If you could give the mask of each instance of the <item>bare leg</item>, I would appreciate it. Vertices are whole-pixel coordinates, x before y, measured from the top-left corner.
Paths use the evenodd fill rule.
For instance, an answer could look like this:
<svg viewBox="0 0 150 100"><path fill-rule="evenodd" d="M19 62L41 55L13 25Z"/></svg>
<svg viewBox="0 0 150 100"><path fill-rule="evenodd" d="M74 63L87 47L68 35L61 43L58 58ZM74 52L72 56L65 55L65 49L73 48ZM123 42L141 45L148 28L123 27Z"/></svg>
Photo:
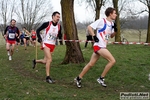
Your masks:
<svg viewBox="0 0 150 100"><path fill-rule="evenodd" d="M10 47L11 44L10 43L6 43L6 48L8 55L9 57L10 55L10 50L11 52Z"/></svg>
<svg viewBox="0 0 150 100"><path fill-rule="evenodd" d="M36 63L39 63L46 64L46 57L43 58L45 59L36 60Z"/></svg>
<svg viewBox="0 0 150 100"><path fill-rule="evenodd" d="M116 62L114 58L110 52L106 49L102 49L98 51L99 56L100 55L107 60L108 60L108 62L104 69L103 74L102 72L101 77L105 77L107 73L110 69L115 63Z"/></svg>
<svg viewBox="0 0 150 100"><path fill-rule="evenodd" d="M24 38L23 38L25 50L26 50L27 42L28 41Z"/></svg>
<svg viewBox="0 0 150 100"><path fill-rule="evenodd" d="M44 47L44 51L46 59L46 75L49 76L50 76L50 65L52 61L52 56L49 48L48 47Z"/></svg>
<svg viewBox="0 0 150 100"><path fill-rule="evenodd" d="M34 48L36 45L35 46L36 42L34 39L33 44Z"/></svg>
<svg viewBox="0 0 150 100"><path fill-rule="evenodd" d="M10 56L12 56L14 52L14 50L15 44L12 44L12 46L10 50Z"/></svg>

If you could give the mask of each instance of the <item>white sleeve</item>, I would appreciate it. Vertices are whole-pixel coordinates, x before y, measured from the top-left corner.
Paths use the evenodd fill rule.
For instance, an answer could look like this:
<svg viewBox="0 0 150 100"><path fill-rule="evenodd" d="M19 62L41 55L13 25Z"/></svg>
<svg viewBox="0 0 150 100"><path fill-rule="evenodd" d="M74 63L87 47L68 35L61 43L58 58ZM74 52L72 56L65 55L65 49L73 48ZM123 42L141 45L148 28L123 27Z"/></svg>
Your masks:
<svg viewBox="0 0 150 100"><path fill-rule="evenodd" d="M103 28L104 26L104 20L103 19L99 19L97 20L91 24L90 25L94 30Z"/></svg>

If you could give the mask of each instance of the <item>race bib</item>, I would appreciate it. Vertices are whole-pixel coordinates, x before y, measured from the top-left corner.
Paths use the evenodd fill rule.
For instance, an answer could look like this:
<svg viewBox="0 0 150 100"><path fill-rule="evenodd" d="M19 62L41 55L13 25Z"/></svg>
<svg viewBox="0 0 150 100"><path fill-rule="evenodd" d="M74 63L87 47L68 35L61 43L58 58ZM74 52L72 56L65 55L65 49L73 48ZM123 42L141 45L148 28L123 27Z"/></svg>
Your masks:
<svg viewBox="0 0 150 100"><path fill-rule="evenodd" d="M9 33L9 38L11 39L15 39L15 34L13 33Z"/></svg>
<svg viewBox="0 0 150 100"><path fill-rule="evenodd" d="M110 36L108 33L106 36L105 34L105 40L108 40Z"/></svg>
<svg viewBox="0 0 150 100"><path fill-rule="evenodd" d="M55 36L49 35L48 38L48 40L56 40L57 37Z"/></svg>

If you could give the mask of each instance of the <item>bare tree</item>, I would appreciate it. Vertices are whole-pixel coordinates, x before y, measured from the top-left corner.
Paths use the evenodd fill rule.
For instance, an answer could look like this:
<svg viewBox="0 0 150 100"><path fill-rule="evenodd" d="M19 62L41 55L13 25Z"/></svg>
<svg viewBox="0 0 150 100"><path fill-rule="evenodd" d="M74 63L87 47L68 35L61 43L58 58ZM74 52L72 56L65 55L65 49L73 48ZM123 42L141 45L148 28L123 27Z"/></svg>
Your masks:
<svg viewBox="0 0 150 100"><path fill-rule="evenodd" d="M2 33L2 36L4 34L4 30L6 27L8 22L12 19L14 11L14 8L15 0L9 0L9 2L5 0L1 0L0 3L0 16L1 22L0 29Z"/></svg>
<svg viewBox="0 0 150 100"><path fill-rule="evenodd" d="M118 42L122 41L121 40L120 33L120 21L119 16L120 16L119 12L118 3L119 0L113 0L113 5L116 10L117 15L116 22L115 22L117 25L117 29L118 29L117 33L115 37L115 41Z"/></svg>
<svg viewBox="0 0 150 100"><path fill-rule="evenodd" d="M95 20L99 19L100 15L100 11L102 6L104 6L104 5L106 1L107 0L83 0L79 2L79 3L83 4L81 3L86 3L86 5L87 3L86 8L90 7L94 10L92 11L95 11ZM82 5L81 4L81 6L82 6Z"/></svg>
<svg viewBox="0 0 150 100"><path fill-rule="evenodd" d="M15 9L15 12L18 18L22 24L24 26L29 30L31 30L31 28L37 29L36 28L46 17L51 15L52 8L51 4L49 0L19 0L19 2L20 2L18 6L19 7L16 11Z"/></svg>
<svg viewBox="0 0 150 100"><path fill-rule="evenodd" d="M150 43L150 0L138 0L145 5L145 7L146 5L148 9L143 10L142 12L146 12L144 11L148 12L149 16L148 14L148 24L147 35L146 42L149 43Z"/></svg>
<svg viewBox="0 0 150 100"><path fill-rule="evenodd" d="M78 40L77 30L75 22L74 13L74 0L61 0L62 14L62 19L64 28L64 32L66 35L67 40ZM69 41L67 42L66 43L66 54L64 59L62 63L64 64L73 63L80 63L84 62L83 53L82 55L81 49L79 43L80 42L73 42Z"/></svg>
<svg viewBox="0 0 150 100"><path fill-rule="evenodd" d="M115 21L115 22L117 25L117 29L118 29L117 33L115 37L115 41L118 42L122 41L121 40L121 28L126 21L127 20L125 20L121 22L120 21L120 17L121 13L123 15L121 17L125 19L129 14L128 15L129 10L128 6L129 7L128 5L130 1L131 3L131 0L112 0L114 8L116 9L117 17ZM132 1L133 3L133 0Z"/></svg>
<svg viewBox="0 0 150 100"><path fill-rule="evenodd" d="M106 1L107 0L87 0L85 1L89 3L89 5L93 6L91 5L92 3L96 13L94 14L96 14L95 19L95 20L99 19L100 15L100 11L102 6L104 6L104 5Z"/></svg>

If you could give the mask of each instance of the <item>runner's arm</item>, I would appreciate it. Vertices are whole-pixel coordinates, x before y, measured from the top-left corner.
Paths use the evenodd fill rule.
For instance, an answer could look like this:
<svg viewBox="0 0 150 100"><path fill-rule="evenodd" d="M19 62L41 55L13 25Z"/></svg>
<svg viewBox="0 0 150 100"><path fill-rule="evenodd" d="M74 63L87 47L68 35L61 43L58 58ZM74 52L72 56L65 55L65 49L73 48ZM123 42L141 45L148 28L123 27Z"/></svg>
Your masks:
<svg viewBox="0 0 150 100"><path fill-rule="evenodd" d="M118 26L114 23L115 24L111 27L114 28L114 32L111 34L111 38L113 38L116 34L118 30L117 27Z"/></svg>
<svg viewBox="0 0 150 100"><path fill-rule="evenodd" d="M30 36L30 32L29 31L25 29L25 33L26 32L28 36Z"/></svg>
<svg viewBox="0 0 150 100"><path fill-rule="evenodd" d="M7 37L7 30L9 26L7 26L4 31L4 34L3 35L6 40Z"/></svg>
<svg viewBox="0 0 150 100"><path fill-rule="evenodd" d="M17 33L16 31L17 35L16 37L20 37L20 33L18 28L16 26L17 30Z"/></svg>
<svg viewBox="0 0 150 100"><path fill-rule="evenodd" d="M115 33L112 33L110 37L113 38L116 34L118 32L113 32Z"/></svg>
<svg viewBox="0 0 150 100"><path fill-rule="evenodd" d="M7 31L7 30L9 26L7 26L4 31L4 35L6 35Z"/></svg>
<svg viewBox="0 0 150 100"><path fill-rule="evenodd" d="M60 24L60 29L59 29L57 37L60 39L62 39L62 34L61 30L61 26Z"/></svg>
<svg viewBox="0 0 150 100"><path fill-rule="evenodd" d="M95 36L93 29L90 25L87 27L90 34L90 35Z"/></svg>
<svg viewBox="0 0 150 100"><path fill-rule="evenodd" d="M95 42L99 42L99 40L95 34L94 33L93 29L89 24L88 29L89 33L90 31L90 35L92 35Z"/></svg>
<svg viewBox="0 0 150 100"><path fill-rule="evenodd" d="M36 31L37 36L38 38L38 42L42 43L40 42L42 42L41 34L40 36L40 31L46 28L47 26L48 28L49 22L46 22L42 24Z"/></svg>

